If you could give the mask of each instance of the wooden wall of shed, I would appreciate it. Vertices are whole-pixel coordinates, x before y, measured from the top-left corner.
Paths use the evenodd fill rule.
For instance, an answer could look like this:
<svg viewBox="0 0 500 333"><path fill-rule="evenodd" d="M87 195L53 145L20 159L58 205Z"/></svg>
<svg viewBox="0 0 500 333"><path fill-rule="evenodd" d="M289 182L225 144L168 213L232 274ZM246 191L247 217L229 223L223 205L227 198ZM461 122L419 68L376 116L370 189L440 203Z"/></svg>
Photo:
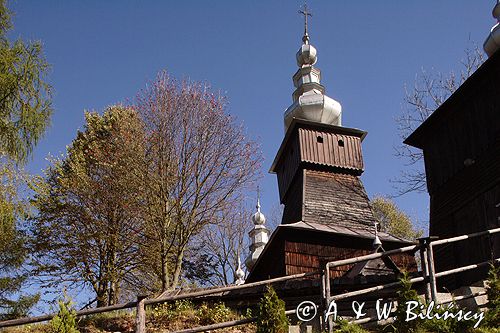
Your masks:
<svg viewBox="0 0 500 333"><path fill-rule="evenodd" d="M433 140L425 145L424 150L427 186L430 194L434 193L455 175L467 167L468 162L475 161L497 145L500 137L500 94L498 94L498 83L493 83L488 80L484 80L468 90L463 92L451 101L444 112L454 111L452 116L440 119L433 127L430 135Z"/></svg>
<svg viewBox="0 0 500 333"><path fill-rule="evenodd" d="M500 184L500 136L494 144L481 156L477 158L474 164L460 171L451 179L434 191L431 195L430 207L431 213L430 229L432 230L435 224L444 217L462 207L475 198L481 195ZM488 199L495 201L495 196L493 192L493 198Z"/></svg>
<svg viewBox="0 0 500 333"><path fill-rule="evenodd" d="M444 238L467 234L500 227L500 208L495 207L500 201L500 181L497 184L474 197L458 208L448 210L448 214L442 211L431 211L431 222L430 235L438 236ZM478 263L500 257L500 234L489 236L484 236L442 246L436 248L435 252L436 270L442 271L466 265ZM464 273L440 280L440 284L448 289L453 289L459 286L469 284L475 281L483 280L486 276L487 268Z"/></svg>
<svg viewBox="0 0 500 333"><path fill-rule="evenodd" d="M500 223L498 219L500 215L500 209L495 207L500 201L500 137L488 145L488 149L475 159L475 163L457 172L445 183L433 190L430 200L431 204L430 211L430 235L446 238L485 230L500 227ZM436 269L441 271L476 263L500 257L500 235L473 239L444 246L436 249ZM440 279L441 286L451 289L486 278L486 269L476 271Z"/></svg>

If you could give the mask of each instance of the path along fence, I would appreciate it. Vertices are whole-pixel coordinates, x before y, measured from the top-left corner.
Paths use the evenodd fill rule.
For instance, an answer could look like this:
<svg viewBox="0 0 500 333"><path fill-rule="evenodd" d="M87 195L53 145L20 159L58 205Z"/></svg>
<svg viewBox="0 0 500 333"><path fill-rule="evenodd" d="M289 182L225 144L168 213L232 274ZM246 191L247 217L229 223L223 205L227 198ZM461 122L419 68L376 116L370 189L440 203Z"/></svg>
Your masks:
<svg viewBox="0 0 500 333"><path fill-rule="evenodd" d="M329 276L331 268L345 265L349 265L365 261L408 252L415 254L419 250L421 265L420 275L409 280L413 283L419 283L424 282L426 286L425 296L427 301L433 300L438 305L436 279L446 276L472 270L489 265L490 261L464 266L440 272L435 272L433 247L440 245L452 243L478 237L500 233L500 228L496 228L485 231L439 240L431 237L421 238L418 244L379 253L372 254L341 260L334 261L326 263L323 270L286 276L246 284L203 290L195 292L172 296L149 298L145 296L139 296L136 301L104 307L83 310L75 312L78 317L132 308L136 308L136 333L145 333L146 317L145 306L185 299L191 299L230 291L247 289L259 286L269 285L274 283L300 279L311 276L321 276L321 288L320 292L322 303L318 306L324 313L329 303L367 294L377 291L397 287L400 282L392 282L363 289L335 295L331 295L331 282ZM192 328L179 331L175 333L194 333L241 325L257 321L255 317ZM17 326L51 320L57 314L51 314L40 316L17 319L0 322L0 329L7 327ZM456 297L456 301L463 299L484 295L484 291L468 295ZM330 333L333 329L333 320L327 320L326 327ZM357 323L365 323L375 319L371 318L364 318ZM296 310L288 310L287 314L294 314ZM500 262L500 258L495 258L494 261Z"/></svg>

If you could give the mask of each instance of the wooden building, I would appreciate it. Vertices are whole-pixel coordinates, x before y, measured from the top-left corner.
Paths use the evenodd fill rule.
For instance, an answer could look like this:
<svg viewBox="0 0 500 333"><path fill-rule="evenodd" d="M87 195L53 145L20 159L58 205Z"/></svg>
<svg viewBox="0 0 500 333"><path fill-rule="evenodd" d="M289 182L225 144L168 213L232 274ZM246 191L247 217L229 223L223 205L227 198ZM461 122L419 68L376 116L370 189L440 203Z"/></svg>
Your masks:
<svg viewBox="0 0 500 333"><path fill-rule="evenodd" d="M284 207L282 223L272 235L270 240L251 271L246 281L251 282L287 275L316 271L322 268L327 261L339 260L367 254L374 252L373 244L375 236L375 220L365 190L359 177L364 171L361 144L367 133L361 130L298 119L292 120L270 171L277 174L280 200ZM334 285L342 290L349 289L354 284L381 282L383 278L394 279L397 272L396 266L417 269L412 255L397 255L391 258L395 265L379 262L378 270L359 271L356 277L346 278L346 273L353 268L352 265L337 268L331 272L331 279L337 279ZM408 245L412 242L382 232L378 232L385 250L393 249Z"/></svg>
<svg viewBox="0 0 500 333"><path fill-rule="evenodd" d="M361 130L345 127L341 123L342 112L340 103L327 96L321 82L321 71L314 66L317 60L317 50L310 44L306 24L302 45L296 54L298 69L293 76L295 90L292 96L293 102L283 115L286 133L270 171L277 175L280 201L284 206L282 221L263 249L260 242L249 249L259 248L259 256L252 263L246 283L293 274L317 271L324 269L326 262L368 254L380 250L375 230L376 222L365 190L360 178L364 168L361 144L367 133ZM396 278L402 266L417 270L413 254L404 253L385 260L375 260L333 269L330 276L333 292L356 289ZM295 295L319 295L319 275L307 281L298 282L302 287L282 289L281 296L288 300ZM382 232L378 234L384 250L406 246L412 242Z"/></svg>
<svg viewBox="0 0 500 333"><path fill-rule="evenodd" d="M430 235L445 238L500 227L500 59L500 53L496 52L469 78L419 127L406 139L405 143L423 150L428 193L430 197ZM436 268L440 271L500 257L500 237L500 236L487 236L438 247L435 254ZM449 289L484 279L486 273L486 269L456 275L440 282Z"/></svg>

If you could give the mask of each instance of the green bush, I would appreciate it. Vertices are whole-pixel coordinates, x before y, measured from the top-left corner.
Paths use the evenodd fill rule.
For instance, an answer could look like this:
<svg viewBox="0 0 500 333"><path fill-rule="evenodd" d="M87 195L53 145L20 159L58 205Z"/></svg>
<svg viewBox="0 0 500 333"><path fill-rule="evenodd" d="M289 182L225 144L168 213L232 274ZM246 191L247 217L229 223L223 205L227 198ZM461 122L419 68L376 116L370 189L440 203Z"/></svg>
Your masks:
<svg viewBox="0 0 500 333"><path fill-rule="evenodd" d="M345 320L338 320L340 321L336 322L338 326L335 328L334 332L337 333L370 333L357 324L351 323Z"/></svg>
<svg viewBox="0 0 500 333"><path fill-rule="evenodd" d="M454 317L446 319L441 319L431 318L433 319L423 321L423 326L428 332L445 333L468 332L473 328L474 322L472 321L459 321ZM448 308L448 306L444 306L433 309L433 313L443 315ZM453 305L452 309L449 309L453 312L460 310L456 304L457 303L452 303Z"/></svg>
<svg viewBox="0 0 500 333"><path fill-rule="evenodd" d="M232 313L230 309L225 306L223 302L220 302L215 304L209 305L205 303L201 305L197 311L197 316L199 319L201 325L206 325L228 321Z"/></svg>
<svg viewBox="0 0 500 333"><path fill-rule="evenodd" d="M73 303L65 294L64 299L58 301L59 306L59 310L57 315L50 321L50 333L79 333L76 322L76 312L73 308Z"/></svg>
<svg viewBox="0 0 500 333"><path fill-rule="evenodd" d="M257 329L256 333L287 333L288 331L289 321L285 313L285 302L279 299L274 289L269 285L266 292L260 302L259 307L256 325Z"/></svg>
<svg viewBox="0 0 500 333"><path fill-rule="evenodd" d="M412 285L408 272L404 271L402 275L399 280L401 285L397 292L397 296L396 300L398 305L395 312L396 316L395 322L385 327L385 331L389 331L405 333L410 333L423 332L422 327L422 319L417 319L407 322L405 321L406 317L407 306L407 302L414 301L418 303L416 309L420 309L420 300L416 291L412 289Z"/></svg>
<svg viewBox="0 0 500 333"><path fill-rule="evenodd" d="M172 303L167 303L161 304L154 306L150 312L148 312L148 317L150 317L153 323L159 323L180 320L187 317L195 317L195 312L193 303L187 300L179 300Z"/></svg>
<svg viewBox="0 0 500 333"><path fill-rule="evenodd" d="M488 273L487 286L486 290L488 299L488 311L486 314L486 325L493 327L500 327L500 265L497 263L491 263L490 268Z"/></svg>
<svg viewBox="0 0 500 333"><path fill-rule="evenodd" d="M475 333L500 333L500 328L494 328L482 327L472 331Z"/></svg>

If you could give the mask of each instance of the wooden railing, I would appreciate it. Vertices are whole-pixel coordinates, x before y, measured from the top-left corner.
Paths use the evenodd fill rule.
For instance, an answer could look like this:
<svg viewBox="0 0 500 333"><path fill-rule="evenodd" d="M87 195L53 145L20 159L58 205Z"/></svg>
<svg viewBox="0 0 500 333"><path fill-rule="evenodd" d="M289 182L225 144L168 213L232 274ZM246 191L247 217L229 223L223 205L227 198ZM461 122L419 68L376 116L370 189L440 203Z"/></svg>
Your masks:
<svg viewBox="0 0 500 333"><path fill-rule="evenodd" d="M136 333L144 333L146 320L145 306L185 299L191 299L229 291L240 290L317 275L321 277L321 294L322 304L318 305L318 308L325 310L325 306L332 301L337 301L399 286L400 282L393 282L335 295L331 295L330 277L330 269L339 266L348 265L370 260L408 252L415 253L420 250L421 266L421 276L410 279L412 283L424 282L426 286L426 300L432 300L437 304L437 294L436 279L441 277L472 270L488 265L490 261L464 266L441 272L436 272L434 266L433 247L439 245L457 242L472 238L499 233L500 228L439 240L431 237L421 238L417 244L380 253L376 253L352 258L334 261L326 263L324 270L280 277L257 282L211 289L171 296L163 296L152 298L145 296L138 296L137 301L97 308L77 311L76 316L83 316L125 309L136 308ZM257 321L255 317L181 330L176 333L189 333L200 332L241 325ZM52 319L56 314L50 314L41 316L17 319L0 322L0 329L2 328L46 321ZM462 299L481 295L485 293L476 293L459 297ZM333 329L333 323L330 319L327 323L327 327L330 333ZM363 323L372 320L374 318L364 318L356 322ZM287 310L287 314L294 314L296 310ZM500 257L493 260L500 263Z"/></svg>

